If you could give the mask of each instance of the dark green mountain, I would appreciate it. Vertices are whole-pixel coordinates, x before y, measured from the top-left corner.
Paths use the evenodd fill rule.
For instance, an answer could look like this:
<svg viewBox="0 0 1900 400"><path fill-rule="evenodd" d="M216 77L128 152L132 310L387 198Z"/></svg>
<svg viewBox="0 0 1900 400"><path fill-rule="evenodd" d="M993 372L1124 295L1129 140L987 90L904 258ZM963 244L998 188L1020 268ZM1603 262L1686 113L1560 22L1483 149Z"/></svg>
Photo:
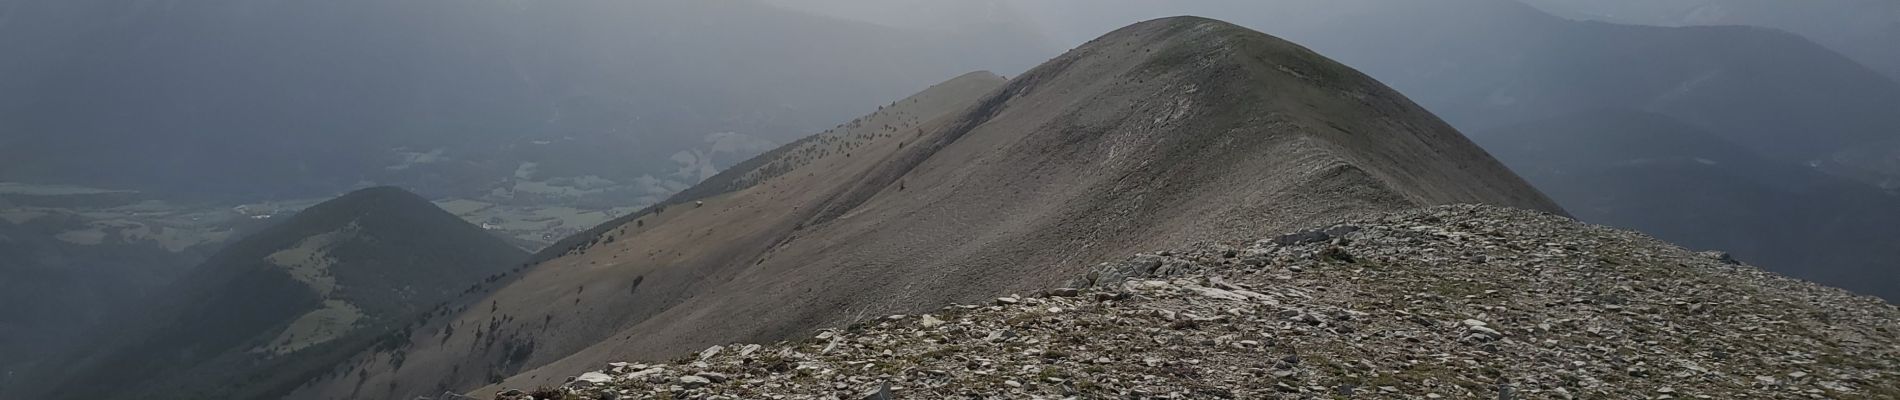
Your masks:
<svg viewBox="0 0 1900 400"><path fill-rule="evenodd" d="M1900 232L1900 200L1872 187L1832 176L1805 166L1778 161L1666 116L1626 111L1596 111L1558 117L1474 133L1472 138L1582 220L1635 229L1693 248L1726 250L1741 259L1781 273L1895 300L1900 294Z"/></svg>
<svg viewBox="0 0 1900 400"><path fill-rule="evenodd" d="M314 377L328 372L344 356L375 346L386 338L403 336L410 321L479 282L499 275L526 258L524 252L440 209L422 198L397 188L381 187L356 191L312 207L279 224L227 246L158 297L147 319L127 322L124 329L89 356L77 357L68 381L48 394L61 398L273 398ZM102 386L95 381L100 376L112 376L116 384Z"/></svg>
<svg viewBox="0 0 1900 400"><path fill-rule="evenodd" d="M0 218L0 331L0 376L0 393L40 378L35 373L46 369L46 360L60 357L62 351L85 343L87 338L96 337L101 327L123 316L120 311L127 309L203 259L212 250L195 248L176 253L145 243L102 242L88 245L61 240L55 235L70 228L58 215L17 223Z"/></svg>

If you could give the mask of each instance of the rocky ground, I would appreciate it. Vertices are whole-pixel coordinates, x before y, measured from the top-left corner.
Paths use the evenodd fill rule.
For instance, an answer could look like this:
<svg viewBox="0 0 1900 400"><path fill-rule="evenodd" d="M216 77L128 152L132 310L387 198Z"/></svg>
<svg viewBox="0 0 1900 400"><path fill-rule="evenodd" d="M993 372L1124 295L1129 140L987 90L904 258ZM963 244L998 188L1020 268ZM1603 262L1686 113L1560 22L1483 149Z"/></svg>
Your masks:
<svg viewBox="0 0 1900 400"><path fill-rule="evenodd" d="M927 315L891 315L790 343L719 346L664 364L617 363L575 378L563 387L504 391L498 399L559 399L1206 398L1552 398L1563 399L1900 398L1900 310L1886 302L1764 272L1717 253L1694 253L1636 233L1583 224L1565 218L1509 209L1459 204L1352 221L1239 246L1209 244L1184 251L1146 254L1102 266L1070 288L994 299L993 303L951 306Z"/></svg>

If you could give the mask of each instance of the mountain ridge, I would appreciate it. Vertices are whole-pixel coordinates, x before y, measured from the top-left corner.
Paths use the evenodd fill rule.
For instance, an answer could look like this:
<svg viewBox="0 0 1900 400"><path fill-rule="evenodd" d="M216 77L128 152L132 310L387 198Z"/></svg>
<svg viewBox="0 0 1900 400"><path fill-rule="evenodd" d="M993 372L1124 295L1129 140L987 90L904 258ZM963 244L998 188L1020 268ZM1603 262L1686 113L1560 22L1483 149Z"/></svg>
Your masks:
<svg viewBox="0 0 1900 400"><path fill-rule="evenodd" d="M429 322L422 333L450 327L464 333L415 335L403 350L359 355L368 386L396 385L395 397L461 390L505 378L508 385L558 380L609 356L665 357L706 341L783 338L863 314L928 307L1024 288L1054 285L1123 248L1148 248L1256 233L1349 214L1456 202L1488 202L1562 213L1558 207L1441 121L1378 82L1291 43L1215 20L1183 17L1137 23L1064 54L912 130L858 123L828 155L747 188L653 209L561 251L450 319ZM355 379L314 382L291 398L344 398ZM470 340L469 326L485 337L531 344L532 351L511 355ZM900 102L860 121L925 113ZM393 371L376 366L398 352L414 367Z"/></svg>

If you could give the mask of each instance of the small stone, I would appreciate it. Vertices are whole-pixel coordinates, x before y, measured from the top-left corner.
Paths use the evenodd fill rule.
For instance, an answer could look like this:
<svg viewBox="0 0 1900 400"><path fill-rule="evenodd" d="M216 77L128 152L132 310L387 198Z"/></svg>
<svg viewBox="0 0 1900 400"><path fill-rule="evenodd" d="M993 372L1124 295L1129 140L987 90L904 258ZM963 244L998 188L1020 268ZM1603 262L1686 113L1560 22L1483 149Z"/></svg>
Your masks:
<svg viewBox="0 0 1900 400"><path fill-rule="evenodd" d="M709 379L695 375L687 375L677 378L680 384L688 388L695 388L707 385L713 382Z"/></svg>
<svg viewBox="0 0 1900 400"><path fill-rule="evenodd" d="M1341 237L1351 233L1357 232L1361 230L1361 227L1350 225L1340 225L1327 228L1324 233L1332 237Z"/></svg>
<svg viewBox="0 0 1900 400"><path fill-rule="evenodd" d="M1325 232L1317 231L1302 232L1284 235L1274 238L1273 242L1278 245L1285 246L1323 242L1331 239L1331 235Z"/></svg>
<svg viewBox="0 0 1900 400"><path fill-rule="evenodd" d="M926 328L934 328L946 324L946 322L931 315L925 314L919 318L919 326Z"/></svg>
<svg viewBox="0 0 1900 400"><path fill-rule="evenodd" d="M1504 337L1502 333L1496 330L1483 326L1472 326L1468 329L1475 333L1482 334L1490 338L1499 338Z"/></svg>
<svg viewBox="0 0 1900 400"><path fill-rule="evenodd" d="M1704 251L1697 254L1715 260L1720 263L1730 265L1738 265L1742 264L1729 253L1721 251Z"/></svg>
<svg viewBox="0 0 1900 400"><path fill-rule="evenodd" d="M663 368L656 367L634 372L627 375L626 378L630 380L639 380L653 376L657 376L667 371Z"/></svg>
<svg viewBox="0 0 1900 400"><path fill-rule="evenodd" d="M891 392L891 384L887 381L885 382L880 382L877 388L869 391L862 400L892 400L894 398Z"/></svg>
<svg viewBox="0 0 1900 400"><path fill-rule="evenodd" d="M703 351L699 354L699 360L704 361L709 359L717 355L724 350L723 346L716 345L708 348Z"/></svg>
<svg viewBox="0 0 1900 400"><path fill-rule="evenodd" d="M1007 386L1014 388L1020 388L1024 385L1022 383L1015 380L1007 380L1003 383Z"/></svg>
<svg viewBox="0 0 1900 400"><path fill-rule="evenodd" d="M575 378L570 384L570 386L577 387L590 387L595 385L606 384L612 382L613 378L606 374L598 372L586 372Z"/></svg>
<svg viewBox="0 0 1900 400"><path fill-rule="evenodd" d="M695 375L706 379L714 383L722 383L730 379L727 375L721 373L711 372L701 372Z"/></svg>
<svg viewBox="0 0 1900 400"><path fill-rule="evenodd" d="M997 305L1012 305L1017 304L1021 301L1019 299L1012 297L1000 297L994 300Z"/></svg>
<svg viewBox="0 0 1900 400"><path fill-rule="evenodd" d="M1226 290L1208 287L1202 287L1197 286L1187 288L1205 297L1227 300L1242 301L1249 299L1249 297L1241 294Z"/></svg>
<svg viewBox="0 0 1900 400"><path fill-rule="evenodd" d="M1052 297L1074 297L1079 294L1079 290L1074 288L1057 288L1049 291L1048 295Z"/></svg>

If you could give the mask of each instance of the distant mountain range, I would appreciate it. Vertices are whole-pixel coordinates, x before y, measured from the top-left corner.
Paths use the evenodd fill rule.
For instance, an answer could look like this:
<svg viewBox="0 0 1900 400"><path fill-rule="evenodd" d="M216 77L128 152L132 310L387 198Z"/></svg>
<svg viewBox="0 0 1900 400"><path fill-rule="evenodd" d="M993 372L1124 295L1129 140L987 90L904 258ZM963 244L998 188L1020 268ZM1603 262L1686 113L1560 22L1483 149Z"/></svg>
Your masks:
<svg viewBox="0 0 1900 400"><path fill-rule="evenodd" d="M1571 18L1640 25L1679 26L1744 25L1784 30L1812 39L1892 78L1900 80L1900 35L1900 2L1881 0L1825 0L1803 1L1749 0L1520 0L1557 15Z"/></svg>
<svg viewBox="0 0 1900 400"><path fill-rule="evenodd" d="M1518 3L1501 0L1455 0L1436 2L1382 2L1348 10L1324 23L1308 23L1270 31L1286 31L1288 37L1357 67L1413 97L1455 125L1472 131L1597 109L1618 109L1663 114L1767 156L1796 164L1829 159L1837 153L1888 140L1900 127L1900 86L1852 60L1795 35L1772 30L1737 26L1662 28L1563 20ZM1262 26L1297 16L1282 14L1262 18Z"/></svg>
<svg viewBox="0 0 1900 400"><path fill-rule="evenodd" d="M1640 230L1692 248L1728 250L1739 258L1791 276L1808 279L1890 299L1900 299L1900 235L1900 199L1878 189L1826 174L1803 165L1775 160L1663 115L1622 111L1601 111L1576 114L1472 133L1471 137L1583 220Z"/></svg>

